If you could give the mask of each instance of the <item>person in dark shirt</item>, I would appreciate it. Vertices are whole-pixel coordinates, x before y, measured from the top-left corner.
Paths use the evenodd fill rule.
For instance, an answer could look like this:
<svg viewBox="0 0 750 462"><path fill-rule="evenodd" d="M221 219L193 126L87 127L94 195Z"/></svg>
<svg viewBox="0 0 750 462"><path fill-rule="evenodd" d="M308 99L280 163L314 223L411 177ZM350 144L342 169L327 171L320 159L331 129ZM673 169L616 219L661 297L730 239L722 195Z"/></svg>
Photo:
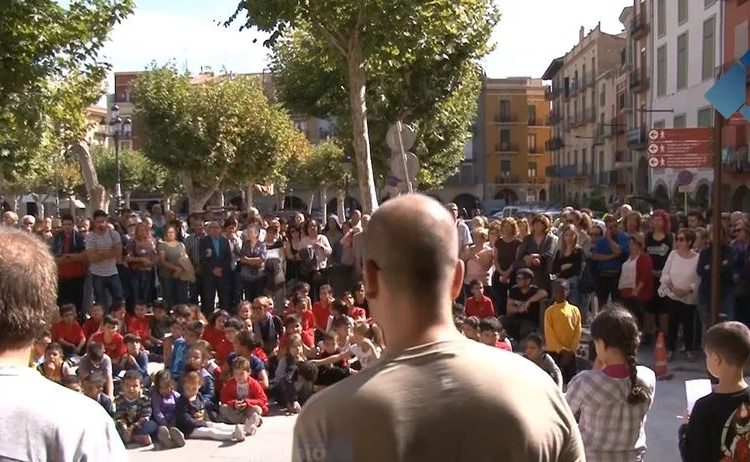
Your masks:
<svg viewBox="0 0 750 462"><path fill-rule="evenodd" d="M510 289L508 297L507 310L508 316L502 321L509 336L514 340L519 341L532 332L539 329L540 315L540 301L546 299L548 295L546 291L531 283L534 276L533 271L527 268L523 268L516 272L516 285Z"/></svg>
<svg viewBox="0 0 750 462"><path fill-rule="evenodd" d="M649 231L645 237L645 251L651 258L654 276L654 287L658 288L660 284L661 273L666 263L667 257L674 247L674 237L671 231L671 217L665 210L657 210L653 213ZM665 298L657 294L651 301L644 306L644 328L645 334L641 344L650 345L652 337L656 335L656 324L658 320L658 332L668 332L669 317L667 304Z"/></svg>
<svg viewBox="0 0 750 462"><path fill-rule="evenodd" d="M743 376L743 370L750 356L750 329L742 323L731 321L717 324L708 330L705 339L706 365L711 375L718 378L719 382L714 392L700 399L695 403L687 424L680 429L680 451L685 462L711 462L748 460L750 456L750 392Z"/></svg>

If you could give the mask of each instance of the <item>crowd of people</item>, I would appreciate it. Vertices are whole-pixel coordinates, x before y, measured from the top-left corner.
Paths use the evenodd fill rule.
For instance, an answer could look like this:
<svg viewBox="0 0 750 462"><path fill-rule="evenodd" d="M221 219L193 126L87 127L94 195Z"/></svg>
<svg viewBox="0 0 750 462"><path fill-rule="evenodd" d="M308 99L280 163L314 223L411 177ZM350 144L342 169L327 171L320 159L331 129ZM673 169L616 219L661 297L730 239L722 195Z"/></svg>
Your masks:
<svg viewBox="0 0 750 462"><path fill-rule="evenodd" d="M58 265L58 318L34 342L30 363L45 377L93 398L112 416L123 442L167 448L183 446L187 437L239 441L256 432L273 403L295 414L314 393L374 367L386 351L387 329L384 333L370 309L363 279L367 262L364 237L371 217L354 210L346 221L330 215L324 225L300 212L284 217L252 211L191 213L186 224L157 205L147 215L125 210L112 217L98 210L89 218L34 219L5 212L2 223L37 235L48 246ZM726 381L750 356L745 325L750 324L750 239L747 216L737 211L722 221L721 319L726 322L706 333L710 320L711 239L705 216L696 210L684 216L658 210L645 215L625 205L615 212L597 218L590 210L566 208L554 219L544 214L516 219L461 218L456 204L447 204L457 236L457 256L465 268L461 287L452 303L453 324L464 337L497 349L519 352L549 375L577 419L589 460L643 460L646 450L645 419L654 397L656 381L653 371L636 363L637 348L664 334L670 361L681 351L691 362L703 347L717 358L708 371ZM698 441L706 436L687 425L681 445L716 448ZM583 330L590 332L592 352L581 347ZM411 262L426 279L432 270ZM747 399L746 387L731 392ZM429 229L411 229L408 233L429 234Z"/></svg>

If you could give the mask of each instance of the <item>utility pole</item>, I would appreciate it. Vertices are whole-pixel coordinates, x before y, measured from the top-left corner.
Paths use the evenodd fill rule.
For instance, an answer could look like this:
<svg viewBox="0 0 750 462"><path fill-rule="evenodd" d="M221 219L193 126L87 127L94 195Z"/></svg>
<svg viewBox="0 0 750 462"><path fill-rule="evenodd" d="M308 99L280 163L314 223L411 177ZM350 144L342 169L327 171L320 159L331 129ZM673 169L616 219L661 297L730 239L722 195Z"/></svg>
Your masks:
<svg viewBox="0 0 750 462"><path fill-rule="evenodd" d="M714 173L712 207L712 248L711 271L711 298L710 302L711 325L715 324L719 321L719 317L721 300L721 282L720 278L721 272L722 232L721 212L722 200L722 154L724 118L719 111L714 110L713 169Z"/></svg>

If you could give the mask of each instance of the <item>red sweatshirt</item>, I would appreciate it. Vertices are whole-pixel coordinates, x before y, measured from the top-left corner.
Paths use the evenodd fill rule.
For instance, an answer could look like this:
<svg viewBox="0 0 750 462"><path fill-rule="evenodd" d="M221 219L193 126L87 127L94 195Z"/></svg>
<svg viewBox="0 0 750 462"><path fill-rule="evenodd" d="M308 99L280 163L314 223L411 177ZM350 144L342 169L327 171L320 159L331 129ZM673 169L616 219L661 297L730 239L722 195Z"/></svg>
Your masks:
<svg viewBox="0 0 750 462"><path fill-rule="evenodd" d="M91 339L92 336L99 331L103 320L96 321L92 318L88 318L84 323L82 327L84 334L87 339Z"/></svg>
<svg viewBox="0 0 750 462"><path fill-rule="evenodd" d="M474 296L472 296L466 300L465 309L466 316L476 316L480 319L495 317L495 310L491 299L487 296L483 296L481 301L477 302Z"/></svg>
<svg viewBox="0 0 750 462"><path fill-rule="evenodd" d="M268 401L265 393L260 383L249 376L248 381L248 397L243 401L249 406L259 406L262 410L262 415L267 415L268 411ZM227 381L221 389L220 398L220 402L230 407L234 407L237 402L237 380L233 377Z"/></svg>
<svg viewBox="0 0 750 462"><path fill-rule="evenodd" d="M74 320L71 324L66 324L65 321L60 321L54 325L51 332L53 340L57 342L62 339L77 346L81 341L85 339L85 334L78 322Z"/></svg>
<svg viewBox="0 0 750 462"><path fill-rule="evenodd" d="M149 320L146 318L139 318L135 316L127 315L125 320L127 333L131 333L136 334L140 337L142 343L146 343L149 342L151 335L151 329Z"/></svg>

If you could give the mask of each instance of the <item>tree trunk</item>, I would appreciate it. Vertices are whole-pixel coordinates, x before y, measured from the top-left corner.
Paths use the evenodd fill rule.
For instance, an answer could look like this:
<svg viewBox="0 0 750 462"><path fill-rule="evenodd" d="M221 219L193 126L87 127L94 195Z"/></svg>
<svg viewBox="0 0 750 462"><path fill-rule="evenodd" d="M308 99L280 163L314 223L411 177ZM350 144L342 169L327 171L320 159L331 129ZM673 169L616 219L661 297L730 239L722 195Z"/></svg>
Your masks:
<svg viewBox="0 0 750 462"><path fill-rule="evenodd" d="M245 212L249 212L254 205L254 189L255 185L254 181L251 181L246 184L245 199Z"/></svg>
<svg viewBox="0 0 750 462"><path fill-rule="evenodd" d="M189 209L190 213L197 212L203 212L205 206L212 197L214 193L219 187L224 180L227 170L226 166L214 184L210 187L201 195L197 189L190 175L183 172L181 175L183 185L185 193L189 201Z"/></svg>
<svg viewBox="0 0 750 462"><path fill-rule="evenodd" d="M321 205L324 222L327 223L328 216L327 203L327 189L325 188L321 188L320 193Z"/></svg>
<svg viewBox="0 0 750 462"><path fill-rule="evenodd" d="M349 37L347 62L348 68L349 100L353 130L353 143L357 172L357 177L364 213L371 214L378 207L370 150L369 135L367 118L365 65L361 40L361 32L359 27L354 27Z"/></svg>
<svg viewBox="0 0 750 462"><path fill-rule="evenodd" d="M36 214L37 220L43 220L45 217L45 210L44 199L46 199L47 195L40 196L40 195L35 193L33 195L37 208L37 212Z"/></svg>
<svg viewBox="0 0 750 462"><path fill-rule="evenodd" d="M124 200L125 208L130 209L131 205L131 191L127 190L124 193Z"/></svg>
<svg viewBox="0 0 750 462"><path fill-rule="evenodd" d="M95 210L107 210L108 200L105 188L99 183L98 178L88 146L85 142L80 142L73 144L70 148L71 152L77 157L81 171L88 197L87 216L91 216Z"/></svg>
<svg viewBox="0 0 750 462"><path fill-rule="evenodd" d="M68 201L69 199L68 206L69 210L68 211L70 215L73 219L75 224L76 220L76 216L77 208L75 204L75 202L76 198L74 194L72 194L68 196Z"/></svg>
<svg viewBox="0 0 750 462"><path fill-rule="evenodd" d="M314 206L315 195L316 195L314 191L313 191L310 196L310 199L308 203L308 210L307 210L309 215L312 215L313 206Z"/></svg>
<svg viewBox="0 0 750 462"><path fill-rule="evenodd" d="M346 220L345 203L347 195L345 191L339 190L337 193L337 214L342 221Z"/></svg>

